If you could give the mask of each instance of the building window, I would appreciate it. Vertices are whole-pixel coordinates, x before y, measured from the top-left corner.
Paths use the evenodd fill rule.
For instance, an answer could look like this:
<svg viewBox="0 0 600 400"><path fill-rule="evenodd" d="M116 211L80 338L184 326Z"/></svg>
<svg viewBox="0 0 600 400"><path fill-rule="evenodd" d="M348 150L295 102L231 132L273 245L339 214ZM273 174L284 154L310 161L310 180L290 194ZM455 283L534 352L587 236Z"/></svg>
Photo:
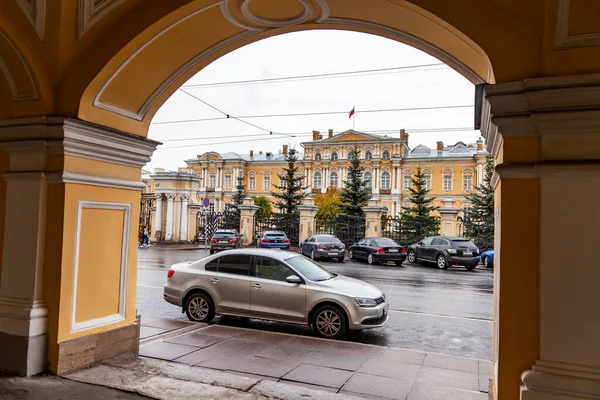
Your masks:
<svg viewBox="0 0 600 400"><path fill-rule="evenodd" d="M210 203L208 210L210 213L214 213L215 211L215 205L214 203Z"/></svg>
<svg viewBox="0 0 600 400"><path fill-rule="evenodd" d="M443 171L443 191L452 191L452 184L453 178L452 173L453 172L445 170L447 171Z"/></svg>
<svg viewBox="0 0 600 400"><path fill-rule="evenodd" d="M338 175L336 172L332 172L330 176L330 186L337 187L338 185Z"/></svg>
<svg viewBox="0 0 600 400"><path fill-rule="evenodd" d="M209 178L209 187L211 188L215 188L216 182L216 176L214 175L210 175Z"/></svg>
<svg viewBox="0 0 600 400"><path fill-rule="evenodd" d="M264 175L263 178L263 191L266 191L270 189L270 175Z"/></svg>
<svg viewBox="0 0 600 400"><path fill-rule="evenodd" d="M365 154L365 159L368 160L372 160L372 155L371 151L367 151Z"/></svg>
<svg viewBox="0 0 600 400"><path fill-rule="evenodd" d="M472 191L473 189L473 176L471 172L466 172L464 173L463 174L463 191Z"/></svg>
<svg viewBox="0 0 600 400"><path fill-rule="evenodd" d="M256 180L255 176L250 176L249 179L249 189L250 191L254 191L256 186Z"/></svg>
<svg viewBox="0 0 600 400"><path fill-rule="evenodd" d="M354 160L356 158L356 154L352 151L348 153L348 160Z"/></svg>
<svg viewBox="0 0 600 400"><path fill-rule="evenodd" d="M318 151L315 155L314 159L317 161L320 161L321 159L321 153L319 152Z"/></svg>
<svg viewBox="0 0 600 400"><path fill-rule="evenodd" d="M388 190L386 189L390 189L390 173L386 171L387 172L383 172L381 178L381 189Z"/></svg>
<svg viewBox="0 0 600 400"><path fill-rule="evenodd" d="M231 187L231 175L225 175L225 180L224 184L226 189L230 189Z"/></svg>
<svg viewBox="0 0 600 400"><path fill-rule="evenodd" d="M403 175L404 182L403 185L405 191L407 191L411 189L412 187L412 175L411 173L407 173Z"/></svg>
<svg viewBox="0 0 600 400"><path fill-rule="evenodd" d="M390 155L389 151L386 150L386 152L385 150L382 154L382 158L385 159L390 159Z"/></svg>
<svg viewBox="0 0 600 400"><path fill-rule="evenodd" d="M370 189L372 188L372 176L371 172L366 172L364 175L364 181L366 182L366 186Z"/></svg>
<svg viewBox="0 0 600 400"><path fill-rule="evenodd" d="M423 174L424 176L425 189L428 190L432 190L432 180L431 173L428 172Z"/></svg>
<svg viewBox="0 0 600 400"><path fill-rule="evenodd" d="M337 152L332 152L331 155L331 160L338 160L338 156Z"/></svg>
<svg viewBox="0 0 600 400"><path fill-rule="evenodd" d="M322 177L320 172L315 172L313 178L313 188L316 189L320 189L322 185Z"/></svg>
<svg viewBox="0 0 600 400"><path fill-rule="evenodd" d="M281 178L279 180L279 185L282 190L286 188L287 184L287 181L285 179Z"/></svg>

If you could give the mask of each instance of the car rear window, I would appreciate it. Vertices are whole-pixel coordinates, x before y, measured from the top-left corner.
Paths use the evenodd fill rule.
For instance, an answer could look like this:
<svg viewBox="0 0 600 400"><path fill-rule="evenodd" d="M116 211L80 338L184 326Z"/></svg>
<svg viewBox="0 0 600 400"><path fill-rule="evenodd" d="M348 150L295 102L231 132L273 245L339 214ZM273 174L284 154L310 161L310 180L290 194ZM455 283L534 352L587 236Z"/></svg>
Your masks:
<svg viewBox="0 0 600 400"><path fill-rule="evenodd" d="M276 233L270 234L272 233L269 233L265 235L268 238L277 238L277 239L281 238L285 238L285 234Z"/></svg>
<svg viewBox="0 0 600 400"><path fill-rule="evenodd" d="M213 236L213 238L231 238L235 237L234 233L228 232L216 232Z"/></svg>
<svg viewBox="0 0 600 400"><path fill-rule="evenodd" d="M469 240L452 240L453 247L458 248L464 248L473 249L477 249L477 248L474 243Z"/></svg>
<svg viewBox="0 0 600 400"><path fill-rule="evenodd" d="M388 238L376 238L378 239L373 239L376 245L384 247L397 246L399 246L400 245L393 240Z"/></svg>
<svg viewBox="0 0 600 400"><path fill-rule="evenodd" d="M323 243L341 243L341 241L336 236L330 235L320 235L316 236L317 241Z"/></svg>

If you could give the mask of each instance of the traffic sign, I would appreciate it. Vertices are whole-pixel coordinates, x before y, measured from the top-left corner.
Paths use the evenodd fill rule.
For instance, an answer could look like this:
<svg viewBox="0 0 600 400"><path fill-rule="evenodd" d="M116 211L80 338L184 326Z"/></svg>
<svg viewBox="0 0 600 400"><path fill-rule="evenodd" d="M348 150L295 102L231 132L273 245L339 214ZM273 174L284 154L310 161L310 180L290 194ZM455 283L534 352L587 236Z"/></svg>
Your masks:
<svg viewBox="0 0 600 400"><path fill-rule="evenodd" d="M203 201L203 205L206 209L207 208L210 206L210 199L208 198L204 198Z"/></svg>

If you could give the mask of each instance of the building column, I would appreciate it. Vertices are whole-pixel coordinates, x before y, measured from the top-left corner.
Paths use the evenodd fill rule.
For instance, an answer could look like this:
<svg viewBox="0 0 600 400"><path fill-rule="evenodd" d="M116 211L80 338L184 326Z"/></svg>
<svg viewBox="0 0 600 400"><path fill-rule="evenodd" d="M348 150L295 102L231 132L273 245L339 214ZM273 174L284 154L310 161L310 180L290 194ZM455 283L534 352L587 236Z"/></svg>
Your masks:
<svg viewBox="0 0 600 400"><path fill-rule="evenodd" d="M300 214L299 242L305 241L308 237L316 233L315 226L315 217L319 207L314 205L314 198L308 197L303 200L302 205L298 206Z"/></svg>
<svg viewBox="0 0 600 400"><path fill-rule="evenodd" d="M379 178L380 180L379 171L379 167L374 167L373 180L373 184L372 193L374 194L378 194L379 192Z"/></svg>
<svg viewBox="0 0 600 400"><path fill-rule="evenodd" d="M181 203L180 231L179 239L182 241L188 242L188 228L189 214L188 207L189 195L185 194L180 195Z"/></svg>
<svg viewBox="0 0 600 400"><path fill-rule="evenodd" d="M323 182L321 190L322 193L326 193L329 186L329 168L327 167L326 166L323 170Z"/></svg>
<svg viewBox="0 0 600 400"><path fill-rule="evenodd" d="M488 149L496 158L496 172L493 180L496 190L496 222L493 348L495 397L501 399L538 400L552 398L570 400L585 398L600 399L600 315L597 309L600 299L597 284L600 280L596 251L600 216L597 205L600 194L600 78L597 74L580 76L536 78L486 87L481 131L486 136Z"/></svg>
<svg viewBox="0 0 600 400"><path fill-rule="evenodd" d="M173 240L174 220L174 200L176 195L172 193L166 194L167 200L167 213L166 226L165 241L169 241Z"/></svg>
<svg viewBox="0 0 600 400"><path fill-rule="evenodd" d="M140 168L149 161L158 142L120 133L72 119L49 117L45 118L4 121L0 123L1 171L6 182L0 193L2 197L0 243L2 247L2 262L0 273L0 368L24 375L33 375L48 370L58 375L124 353L136 356L139 343L139 327L136 323L135 290L140 193L144 186L139 178Z"/></svg>
<svg viewBox="0 0 600 400"><path fill-rule="evenodd" d="M157 194L156 197L156 210L154 219L155 229L155 240L157 241L161 241L162 239L162 225L163 219L162 212L163 208L162 201L162 194Z"/></svg>
<svg viewBox="0 0 600 400"><path fill-rule="evenodd" d="M368 206L361 207L365 215L365 237L377 237L381 236L381 219L384 214L388 211L387 207L381 206L381 201L377 198L371 198L368 202Z"/></svg>
<svg viewBox="0 0 600 400"><path fill-rule="evenodd" d="M244 245L248 245L253 244L255 239L254 237L255 213L260 207L255 205L253 199L249 197L245 197L242 204L237 206L240 211L240 233L243 237L242 238Z"/></svg>

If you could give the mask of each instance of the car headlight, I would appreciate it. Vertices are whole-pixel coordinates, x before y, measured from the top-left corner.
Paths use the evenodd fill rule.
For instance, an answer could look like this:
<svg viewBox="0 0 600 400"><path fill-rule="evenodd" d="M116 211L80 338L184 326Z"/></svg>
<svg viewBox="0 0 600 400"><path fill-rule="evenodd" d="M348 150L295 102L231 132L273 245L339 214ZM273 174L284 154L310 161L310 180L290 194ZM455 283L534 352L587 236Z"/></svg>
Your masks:
<svg viewBox="0 0 600 400"><path fill-rule="evenodd" d="M355 301L359 307L373 307L377 306L377 304L374 299L366 298L354 298Z"/></svg>
<svg viewBox="0 0 600 400"><path fill-rule="evenodd" d="M381 296L385 302L386 299L386 297L385 293L382 293L382 296Z"/></svg>
<svg viewBox="0 0 600 400"><path fill-rule="evenodd" d="M455 249L447 249L447 252L450 254L457 254L457 250Z"/></svg>

